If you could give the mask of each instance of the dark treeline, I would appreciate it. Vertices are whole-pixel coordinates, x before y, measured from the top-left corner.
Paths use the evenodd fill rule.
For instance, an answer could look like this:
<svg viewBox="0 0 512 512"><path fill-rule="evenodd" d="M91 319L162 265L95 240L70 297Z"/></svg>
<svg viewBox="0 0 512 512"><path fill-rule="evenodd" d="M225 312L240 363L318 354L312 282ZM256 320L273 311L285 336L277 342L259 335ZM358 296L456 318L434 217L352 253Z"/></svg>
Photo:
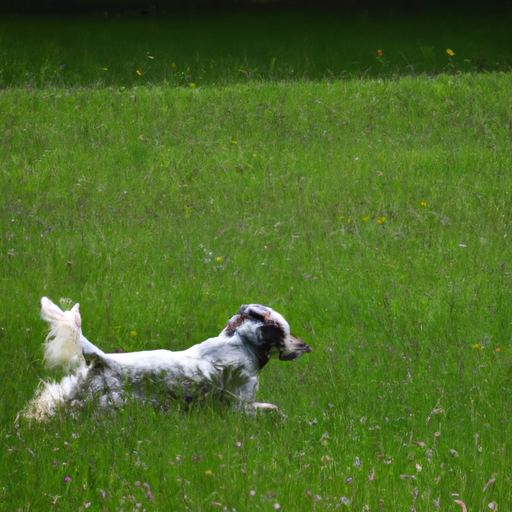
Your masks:
<svg viewBox="0 0 512 512"><path fill-rule="evenodd" d="M100 13L104 15L114 14L153 15L176 12L212 12L235 9L274 9L278 8L323 9L352 12L374 9L396 10L413 13L417 13L430 8L459 8L465 11L469 9L476 10L510 10L510 0L43 0L1 0L0 5L0 13L37 14L56 14L67 15Z"/></svg>

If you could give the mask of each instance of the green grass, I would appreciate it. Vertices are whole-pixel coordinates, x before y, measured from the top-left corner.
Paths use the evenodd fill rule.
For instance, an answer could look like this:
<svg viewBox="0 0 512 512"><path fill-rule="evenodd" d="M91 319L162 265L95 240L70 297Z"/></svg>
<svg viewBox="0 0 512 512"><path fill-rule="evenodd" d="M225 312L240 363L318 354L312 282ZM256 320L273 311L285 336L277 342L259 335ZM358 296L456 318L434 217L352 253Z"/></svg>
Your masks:
<svg viewBox="0 0 512 512"><path fill-rule="evenodd" d="M81 63L76 83L13 79L0 94L0 297L0 369L2 392L0 403L0 510L61 510L275 510L328 510L340 505L342 510L438 510L460 510L453 501L455 493L473 510L486 510L494 500L502 511L511 505L511 287L510 248L512 123L512 75L448 73L435 76L308 80L228 80L216 75L208 86L171 87L159 79L136 87L114 85L94 83ZM32 396L39 378L46 376L40 346L47 328L38 317L38 300L45 294L56 302L63 296L81 303L84 334L105 350L182 349L217 334L242 303L259 302L274 307L315 350L295 363L271 362L261 373L259 399L277 404L282 413L248 417L209 402L186 413L178 409L164 413L135 403L109 416L90 405L73 415L60 414L44 425L14 424L16 415Z"/></svg>

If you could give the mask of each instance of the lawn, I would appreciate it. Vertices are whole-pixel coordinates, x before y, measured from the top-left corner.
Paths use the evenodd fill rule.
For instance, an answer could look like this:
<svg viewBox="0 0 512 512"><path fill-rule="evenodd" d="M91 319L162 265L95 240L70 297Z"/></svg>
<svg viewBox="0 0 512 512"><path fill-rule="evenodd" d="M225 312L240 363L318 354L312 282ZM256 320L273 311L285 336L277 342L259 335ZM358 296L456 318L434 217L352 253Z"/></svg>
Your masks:
<svg viewBox="0 0 512 512"><path fill-rule="evenodd" d="M510 378L511 334L511 219L512 75L499 71L478 73L472 57L458 57L464 47L461 30L424 43L440 51L434 68L418 73L425 64L418 55L405 55L415 70L389 60L388 75L380 67L390 51L376 39L367 43L371 72L339 64L328 76L326 60L292 76L280 64L279 44L271 39L254 68L228 52L212 74L194 75L193 50L178 49L163 61L192 72L181 78L145 70L130 48L78 45L82 58L74 71L67 58L69 49L55 28L53 47L32 43L34 62L28 44L1 61L0 136L0 362L3 394L0 403L0 508L7 510L250 510L461 510L453 500L463 500L470 510L506 510L512 503ZM91 403L72 415L62 412L43 425L14 420L44 376L54 375L43 368L41 346L47 328L39 318L38 303L42 295L81 303L84 334L105 350L182 349L219 333L242 303L259 302L277 309L314 351L294 363L273 361L262 371L258 399L278 404L280 412L249 417L210 401L186 411L179 407L164 412L135 403L111 414L100 413ZM130 18L116 21L146 31L156 43L136 46L148 63L159 60L161 34ZM484 50L486 62L510 63L510 48L498 45L500 30ZM71 41L88 41L84 26L46 20L47 27L67 27ZM193 39L200 63L222 53L217 46ZM57 49L48 74L36 73L38 51L50 53ZM14 46L15 34L2 24L2 41ZM402 34L401 48L413 44ZM362 16L360 24L377 23Z"/></svg>

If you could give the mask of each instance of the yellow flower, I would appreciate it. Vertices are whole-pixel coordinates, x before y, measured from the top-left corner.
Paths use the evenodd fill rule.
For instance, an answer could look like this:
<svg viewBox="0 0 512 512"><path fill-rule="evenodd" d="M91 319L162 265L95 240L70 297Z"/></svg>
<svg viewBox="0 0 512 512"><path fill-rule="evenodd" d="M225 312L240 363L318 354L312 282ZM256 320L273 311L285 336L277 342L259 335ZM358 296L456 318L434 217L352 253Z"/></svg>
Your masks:
<svg viewBox="0 0 512 512"><path fill-rule="evenodd" d="M377 220L376 222L379 224L382 224L386 222L386 217L382 217L378 219Z"/></svg>
<svg viewBox="0 0 512 512"><path fill-rule="evenodd" d="M213 474L211 470L207 470L203 473L207 476L212 476L212 474Z"/></svg>
<svg viewBox="0 0 512 512"><path fill-rule="evenodd" d="M451 49L447 49L446 52L449 56L453 57L455 54Z"/></svg>
<svg viewBox="0 0 512 512"><path fill-rule="evenodd" d="M219 256L216 258L217 263L218 261L220 264L223 260L223 257Z"/></svg>
<svg viewBox="0 0 512 512"><path fill-rule="evenodd" d="M196 84L194 83L190 83L189 86L191 88L196 88Z"/></svg>
<svg viewBox="0 0 512 512"><path fill-rule="evenodd" d="M176 68L176 64L174 62L171 64L172 68Z"/></svg>
<svg viewBox="0 0 512 512"><path fill-rule="evenodd" d="M104 71L108 71L108 69L109 68L105 67L100 68Z"/></svg>
<svg viewBox="0 0 512 512"><path fill-rule="evenodd" d="M380 59L383 55L383 51L380 49L378 49L377 51L377 55Z"/></svg>
<svg viewBox="0 0 512 512"><path fill-rule="evenodd" d="M137 332L133 330L131 331L130 332L130 336L137 336Z"/></svg>
<svg viewBox="0 0 512 512"><path fill-rule="evenodd" d="M472 348L476 350L482 350L483 347L479 344L477 343L473 345Z"/></svg>
<svg viewBox="0 0 512 512"><path fill-rule="evenodd" d="M368 222L370 217L369 215L362 217L363 221Z"/></svg>
<svg viewBox="0 0 512 512"><path fill-rule="evenodd" d="M137 69L136 72L136 73L138 76L142 76L142 72L141 71Z"/></svg>
<svg viewBox="0 0 512 512"><path fill-rule="evenodd" d="M421 206L426 207L427 206L427 202L426 201L422 201L421 204Z"/></svg>

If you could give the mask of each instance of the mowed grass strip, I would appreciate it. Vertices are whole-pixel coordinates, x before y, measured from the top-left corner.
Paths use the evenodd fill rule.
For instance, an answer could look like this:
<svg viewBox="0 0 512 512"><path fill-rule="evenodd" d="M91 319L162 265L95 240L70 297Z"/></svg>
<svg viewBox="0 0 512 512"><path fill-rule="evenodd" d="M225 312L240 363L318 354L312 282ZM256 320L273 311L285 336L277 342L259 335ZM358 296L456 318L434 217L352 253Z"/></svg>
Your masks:
<svg viewBox="0 0 512 512"><path fill-rule="evenodd" d="M387 508L450 509L454 492L474 509L510 503L510 252L509 234L512 77L505 74L346 82L251 84L219 88L176 88L164 87L9 90L1 92L0 147L0 252L2 416L0 496L7 509L41 509L54 501L62 510L121 508L216 510L329 509L337 505L378 510L380 499ZM84 334L105 350L182 349L218 333L241 303L260 302L274 307L315 350L296 363L270 362L261 375L260 398L280 405L282 414L251 418L208 403L186 414L179 407L166 413L135 404L106 417L89 406L70 417L64 413L45 425L12 427L16 414L31 397L43 370L40 347L46 327L38 318L38 301L42 295L81 302Z"/></svg>

